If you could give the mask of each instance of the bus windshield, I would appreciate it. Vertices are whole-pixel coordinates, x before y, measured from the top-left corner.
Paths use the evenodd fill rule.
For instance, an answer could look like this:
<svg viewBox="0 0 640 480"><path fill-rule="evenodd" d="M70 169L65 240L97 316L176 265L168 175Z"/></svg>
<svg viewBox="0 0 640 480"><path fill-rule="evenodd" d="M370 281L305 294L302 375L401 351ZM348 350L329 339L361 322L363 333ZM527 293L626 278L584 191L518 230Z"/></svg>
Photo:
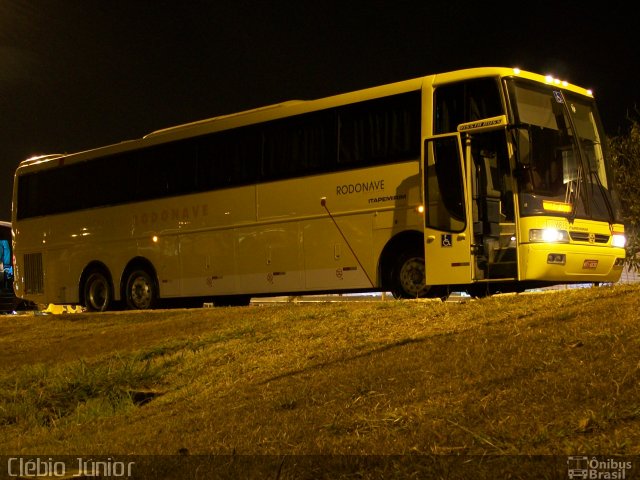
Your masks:
<svg viewBox="0 0 640 480"><path fill-rule="evenodd" d="M612 188L604 142L604 134L592 99L561 91L558 87L534 85L510 79L509 90L514 107L517 127L515 131L517 148L520 210L522 216L546 214L564 214L570 218L581 218L613 222L619 221L619 208Z"/></svg>

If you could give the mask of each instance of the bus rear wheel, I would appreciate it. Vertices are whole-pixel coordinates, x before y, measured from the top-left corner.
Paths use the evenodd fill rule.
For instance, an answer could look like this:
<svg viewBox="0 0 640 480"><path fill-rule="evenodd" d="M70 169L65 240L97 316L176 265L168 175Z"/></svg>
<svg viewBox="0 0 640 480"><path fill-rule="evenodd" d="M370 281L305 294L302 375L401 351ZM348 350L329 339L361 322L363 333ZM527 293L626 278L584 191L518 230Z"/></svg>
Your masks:
<svg viewBox="0 0 640 480"><path fill-rule="evenodd" d="M405 299L426 297L431 288L425 284L425 262L424 255L420 252L416 250L401 253L397 258L394 265L391 276L391 291L394 297L398 299Z"/></svg>
<svg viewBox="0 0 640 480"><path fill-rule="evenodd" d="M84 306L90 311L104 311L108 310L113 298L113 293L110 281L108 279L104 273L100 271L93 271L88 276L84 286Z"/></svg>
<svg viewBox="0 0 640 480"><path fill-rule="evenodd" d="M136 269L131 272L127 278L125 294L126 303L128 308L134 310L142 310L154 308L158 298L158 293L157 284L152 276L146 271L142 269Z"/></svg>

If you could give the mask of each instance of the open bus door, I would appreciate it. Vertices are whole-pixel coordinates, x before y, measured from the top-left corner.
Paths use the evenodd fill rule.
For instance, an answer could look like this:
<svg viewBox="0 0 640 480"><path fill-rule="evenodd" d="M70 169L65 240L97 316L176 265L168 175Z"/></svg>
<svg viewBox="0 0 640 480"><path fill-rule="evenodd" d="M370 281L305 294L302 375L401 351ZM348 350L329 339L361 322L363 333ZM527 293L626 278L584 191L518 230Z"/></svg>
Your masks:
<svg viewBox="0 0 640 480"><path fill-rule="evenodd" d="M451 285L471 283L474 261L472 257L473 224L470 220L470 193L467 187L468 167L464 161L461 138L459 133L436 136L425 140L424 149L425 166L423 173L425 200L425 276L427 285Z"/></svg>
<svg viewBox="0 0 640 480"><path fill-rule="evenodd" d="M457 133L435 136L425 140L424 190L425 194L425 234L426 284L431 285L463 285L478 284L472 290L479 295L484 291L503 289L518 278L517 262L514 188L505 133L506 118L502 116L459 125Z"/></svg>

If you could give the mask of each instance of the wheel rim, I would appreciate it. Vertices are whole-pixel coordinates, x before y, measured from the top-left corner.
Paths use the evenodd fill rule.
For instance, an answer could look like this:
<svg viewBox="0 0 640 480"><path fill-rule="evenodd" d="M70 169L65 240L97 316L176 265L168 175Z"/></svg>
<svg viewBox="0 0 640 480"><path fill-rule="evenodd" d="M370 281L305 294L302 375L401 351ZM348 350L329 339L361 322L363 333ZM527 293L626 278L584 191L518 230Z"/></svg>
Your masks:
<svg viewBox="0 0 640 480"><path fill-rule="evenodd" d="M108 304L110 295L109 292L109 286L105 278L101 275L96 275L90 276L89 282L89 286L87 290L87 299L88 307L93 310L100 311L105 310Z"/></svg>
<svg viewBox="0 0 640 480"><path fill-rule="evenodd" d="M131 303L136 309L145 309L150 307L153 297L153 288L148 278L143 275L137 275L131 281L129 290Z"/></svg>
<svg viewBox="0 0 640 480"><path fill-rule="evenodd" d="M402 290L410 297L418 298L426 294L429 289L425 284L425 270L424 259L420 257L413 257L408 259L402 266L399 273L399 279Z"/></svg>

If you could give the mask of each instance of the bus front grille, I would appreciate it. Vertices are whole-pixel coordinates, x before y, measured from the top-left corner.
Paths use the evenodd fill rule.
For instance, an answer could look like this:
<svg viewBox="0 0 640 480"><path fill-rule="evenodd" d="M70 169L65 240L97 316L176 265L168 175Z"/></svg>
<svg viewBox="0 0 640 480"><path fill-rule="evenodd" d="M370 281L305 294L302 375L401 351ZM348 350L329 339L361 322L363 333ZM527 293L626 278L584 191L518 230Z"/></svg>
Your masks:
<svg viewBox="0 0 640 480"><path fill-rule="evenodd" d="M25 293L30 294L40 294L44 293L44 278L42 257L41 253L24 254L24 264L25 272L24 270Z"/></svg>
<svg viewBox="0 0 640 480"><path fill-rule="evenodd" d="M575 241L592 243L605 244L609 241L610 236L605 234L590 234L586 232L579 232L571 231L570 234L571 239Z"/></svg>

